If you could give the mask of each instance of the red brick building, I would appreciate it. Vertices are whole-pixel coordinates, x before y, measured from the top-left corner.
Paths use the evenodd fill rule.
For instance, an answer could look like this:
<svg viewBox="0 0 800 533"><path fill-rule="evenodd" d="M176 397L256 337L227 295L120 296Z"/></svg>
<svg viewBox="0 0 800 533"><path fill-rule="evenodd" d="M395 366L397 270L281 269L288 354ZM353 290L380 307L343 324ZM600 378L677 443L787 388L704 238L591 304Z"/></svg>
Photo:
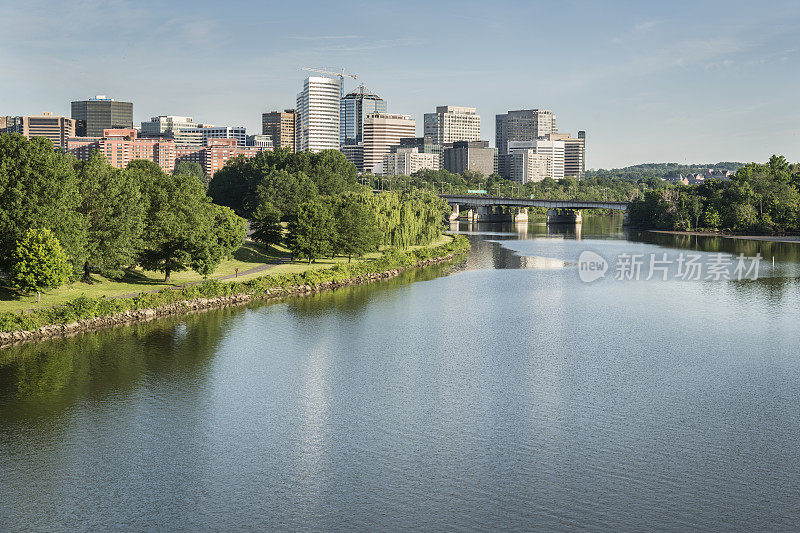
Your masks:
<svg viewBox="0 0 800 533"><path fill-rule="evenodd" d="M239 155L250 158L259 152L264 148L257 147L237 146L237 139L208 139L207 145L201 147L176 145L172 139L158 138L139 138L136 129L105 129L103 137L73 137L67 140L67 151L81 160L88 160L93 152L100 151L111 165L117 168L124 168L133 160L139 159L152 161L159 165L165 173L172 173L178 161L188 161L200 163L206 175L211 176L225 165L227 161Z"/></svg>

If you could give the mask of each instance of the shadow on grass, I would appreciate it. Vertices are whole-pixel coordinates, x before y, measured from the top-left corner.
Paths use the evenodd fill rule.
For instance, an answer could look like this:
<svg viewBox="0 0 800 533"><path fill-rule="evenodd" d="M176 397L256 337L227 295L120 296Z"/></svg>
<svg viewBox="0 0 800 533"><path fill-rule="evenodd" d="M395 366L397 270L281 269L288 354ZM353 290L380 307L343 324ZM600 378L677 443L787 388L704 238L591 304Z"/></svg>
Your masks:
<svg viewBox="0 0 800 533"><path fill-rule="evenodd" d="M272 246L266 246L250 241L249 241L233 253L233 258L239 261L251 263L267 263L286 256L288 254Z"/></svg>
<svg viewBox="0 0 800 533"><path fill-rule="evenodd" d="M20 296L17 291L5 285L0 284L0 301L12 301L19 300Z"/></svg>

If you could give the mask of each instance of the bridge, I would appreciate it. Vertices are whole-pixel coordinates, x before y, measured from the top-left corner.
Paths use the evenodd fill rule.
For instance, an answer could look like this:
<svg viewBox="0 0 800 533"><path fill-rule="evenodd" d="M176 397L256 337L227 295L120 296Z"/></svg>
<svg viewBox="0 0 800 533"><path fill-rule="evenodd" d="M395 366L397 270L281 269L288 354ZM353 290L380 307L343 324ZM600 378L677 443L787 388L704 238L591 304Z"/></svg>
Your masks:
<svg viewBox="0 0 800 533"><path fill-rule="evenodd" d="M514 198L495 196L463 194L440 194L439 196L447 201L453 208L453 212L450 216L450 220L458 219L462 208L467 208L467 216L468 220L477 222L482 221L492 222L497 221L528 221L527 208L532 207L542 207L547 208L547 219L549 223L575 223L581 221L581 209L607 209L625 212L627 220L628 202L608 201L556 200L524 198Z"/></svg>

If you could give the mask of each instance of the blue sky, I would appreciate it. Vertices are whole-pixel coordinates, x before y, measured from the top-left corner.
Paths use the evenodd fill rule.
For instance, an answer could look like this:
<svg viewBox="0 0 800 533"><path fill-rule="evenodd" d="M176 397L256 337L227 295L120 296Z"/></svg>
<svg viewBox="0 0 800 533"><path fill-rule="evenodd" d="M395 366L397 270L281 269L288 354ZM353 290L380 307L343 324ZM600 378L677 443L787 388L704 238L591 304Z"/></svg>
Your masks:
<svg viewBox="0 0 800 533"><path fill-rule="evenodd" d="M98 1L49 2L0 0L0 73L0 114L30 114L48 111L69 115L69 101L100 94L134 102L135 122L160 114L190 115L200 122L243 126L259 134L261 111L292 107L305 75L300 66L345 68L388 101L388 111L413 115L421 131L422 115L440 104L475 106L482 118L482 137L494 143L494 114L521 108L546 108L555 111L560 132L587 131L587 167L606 168L644 162L764 161L775 152L800 161L800 1L674 1L543 1L266 2Z"/></svg>

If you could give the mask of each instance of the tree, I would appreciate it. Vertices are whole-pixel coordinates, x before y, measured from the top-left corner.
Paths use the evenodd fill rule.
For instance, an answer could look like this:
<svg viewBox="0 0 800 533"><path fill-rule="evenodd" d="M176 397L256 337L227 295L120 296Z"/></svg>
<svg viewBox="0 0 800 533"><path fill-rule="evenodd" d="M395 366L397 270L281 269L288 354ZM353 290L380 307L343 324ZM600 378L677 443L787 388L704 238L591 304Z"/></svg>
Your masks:
<svg viewBox="0 0 800 533"><path fill-rule="evenodd" d="M36 291L40 302L42 290L58 287L68 280L73 268L58 240L48 228L41 229L29 229L18 243L13 253L13 262L11 270L11 278L15 287L22 292Z"/></svg>
<svg viewBox="0 0 800 533"><path fill-rule="evenodd" d="M360 257L369 251L376 249L381 239L381 233L378 227L374 211L367 205L364 198L353 195L349 195L342 198L336 208L336 234L335 252L348 257L349 263L353 256Z"/></svg>
<svg viewBox="0 0 800 533"><path fill-rule="evenodd" d="M252 239L266 245L277 245L282 241L283 231L281 224L281 212L272 203L264 201L255 210L251 219Z"/></svg>
<svg viewBox="0 0 800 533"><path fill-rule="evenodd" d="M181 161L177 162L173 171L173 175L183 174L193 176L201 179L205 179L205 174L202 167L199 163L195 162L187 161Z"/></svg>
<svg viewBox="0 0 800 533"><path fill-rule="evenodd" d="M282 214L282 218L289 221L296 216L299 205L318 197L318 192L315 184L304 172L291 173L285 170L277 170L271 172L262 178L256 187L255 192L244 205L248 218L251 218L254 211L260 204L267 202L272 203Z"/></svg>
<svg viewBox="0 0 800 533"><path fill-rule="evenodd" d="M89 279L90 270L93 265L105 274L121 276L123 267L135 264L138 252L141 247L141 236L144 226L144 215L146 207L143 201L140 184L136 174L127 170L119 170L109 165L103 156L95 152L87 162L79 162L75 164L80 195L80 203L77 209L84 219L86 234L86 250L87 256L83 266L85 280Z"/></svg>
<svg viewBox="0 0 800 533"><path fill-rule="evenodd" d="M198 236L198 240L192 255L191 268L202 275L207 276L211 275L223 260L230 257L235 250L242 246L247 235L247 225L245 220L239 217L229 208L210 204L213 218L208 234Z"/></svg>
<svg viewBox="0 0 800 533"><path fill-rule="evenodd" d="M217 216L228 219L228 214L220 215L210 203L205 193L203 185L196 177L185 175L167 176L162 173L153 183L148 191L149 203L143 235L143 248L139 262L146 269L159 271L165 273L165 282L169 282L171 273L182 271L192 268L205 275L213 271L227 252L227 248L235 239L224 237L215 238L215 223L219 223Z"/></svg>
<svg viewBox="0 0 800 533"><path fill-rule="evenodd" d="M299 258L307 258L309 264L319 258L330 255L336 239L334 224L334 219L329 207L318 200L310 200L299 205L296 218L289 222L289 232L288 245L293 254Z"/></svg>
<svg viewBox="0 0 800 533"><path fill-rule="evenodd" d="M18 134L0 134L0 269L10 268L14 247L31 228L46 228L51 230L60 243L76 270L82 266L86 255L86 234L82 218L76 209L80 200L72 158L53 149L52 143L47 138L35 137L29 140Z"/></svg>

